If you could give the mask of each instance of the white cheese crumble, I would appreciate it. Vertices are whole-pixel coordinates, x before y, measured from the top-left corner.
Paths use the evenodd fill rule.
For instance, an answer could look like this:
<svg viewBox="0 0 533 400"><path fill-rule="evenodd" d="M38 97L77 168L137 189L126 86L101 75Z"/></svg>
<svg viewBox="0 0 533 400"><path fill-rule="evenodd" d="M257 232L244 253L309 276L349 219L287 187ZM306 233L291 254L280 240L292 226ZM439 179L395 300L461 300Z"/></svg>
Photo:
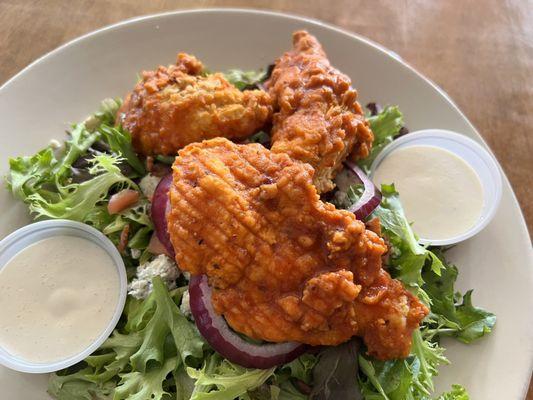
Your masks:
<svg viewBox="0 0 533 400"><path fill-rule="evenodd" d="M61 155L65 150L65 142L60 141L56 139L52 139L49 141L49 145L53 152L56 157L60 157Z"/></svg>
<svg viewBox="0 0 533 400"><path fill-rule="evenodd" d="M334 201L336 205L344 208L347 208L353 204L347 194L347 192L351 185L355 184L353 175L344 168L342 171L338 173L335 179L335 183L338 189L335 193L334 197Z"/></svg>
<svg viewBox="0 0 533 400"><path fill-rule="evenodd" d="M180 272L176 264L170 258L165 255L160 255L151 261L142 264L138 267L136 276L128 286L128 294L138 299L144 299L152 292L152 278L156 276L160 276L167 286L169 290L176 288L176 279L180 276Z"/></svg>
<svg viewBox="0 0 533 400"><path fill-rule="evenodd" d="M189 292L187 289L183 294L180 306L180 310L183 315L189 318L192 318L192 315L190 307L190 297Z"/></svg>
<svg viewBox="0 0 533 400"><path fill-rule="evenodd" d="M162 178L152 175L153 174L149 174L144 177L140 180L139 186L144 195L149 199L152 199L154 193L157 186L161 179Z"/></svg>
<svg viewBox="0 0 533 400"><path fill-rule="evenodd" d="M64 145L64 143L59 141L60 140L55 139L51 139L49 143L50 147L55 150L62 149L63 149Z"/></svg>
<svg viewBox="0 0 533 400"><path fill-rule="evenodd" d="M131 257L135 259L139 259L140 258L142 254L141 250L137 249L131 249Z"/></svg>
<svg viewBox="0 0 533 400"><path fill-rule="evenodd" d="M354 182L354 177L352 173L345 169L342 169L337 175L335 179L335 183L339 190L339 191L346 192L350 187L352 185L357 182Z"/></svg>

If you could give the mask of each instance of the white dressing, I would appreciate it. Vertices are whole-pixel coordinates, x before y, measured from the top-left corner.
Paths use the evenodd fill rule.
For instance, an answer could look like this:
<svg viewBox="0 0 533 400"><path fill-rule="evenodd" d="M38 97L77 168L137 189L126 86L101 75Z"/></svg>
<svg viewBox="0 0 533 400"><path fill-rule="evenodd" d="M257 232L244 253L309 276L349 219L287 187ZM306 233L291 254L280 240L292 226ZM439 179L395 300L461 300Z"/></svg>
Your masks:
<svg viewBox="0 0 533 400"><path fill-rule="evenodd" d="M462 234L474 226L480 217L483 206L483 189L479 178L471 166L462 159L450 151L438 147L426 145L415 145L393 150L377 167L373 175L373 182L378 185L394 183L399 193L408 220L412 222L414 231L422 238L426 240L443 240Z"/></svg>
<svg viewBox="0 0 533 400"><path fill-rule="evenodd" d="M0 271L0 346L11 354L29 362L46 363L63 360L84 350L103 332L113 317L120 295L120 280L112 258L105 250L90 240L79 237L60 235L41 240L25 248L10 259Z"/></svg>

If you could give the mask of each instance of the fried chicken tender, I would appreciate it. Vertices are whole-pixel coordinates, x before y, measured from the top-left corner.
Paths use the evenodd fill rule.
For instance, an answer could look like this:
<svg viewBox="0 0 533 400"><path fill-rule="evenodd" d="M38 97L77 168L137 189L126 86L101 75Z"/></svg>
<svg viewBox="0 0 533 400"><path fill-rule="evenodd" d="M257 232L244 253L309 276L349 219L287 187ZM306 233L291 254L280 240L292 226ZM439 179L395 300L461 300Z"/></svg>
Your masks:
<svg viewBox="0 0 533 400"><path fill-rule="evenodd" d="M351 152L355 159L367 157L373 141L373 135L365 119L363 111L357 100L357 93L351 86L350 79L332 66L317 39L305 31L298 31L293 34L293 49L277 60L271 76L265 85L274 101L275 113L273 118L272 139L272 152L289 154L293 158L310 164L315 168L314 182L319 194L333 189L334 185L332 181L344 161Z"/></svg>
<svg viewBox="0 0 533 400"><path fill-rule="evenodd" d="M203 69L203 65L194 57L180 52L176 65L165 67L161 66L155 71L146 71L142 73L142 79L126 97L123 105L119 111L117 121L131 133L134 147L138 152L147 155L175 155L178 150L188 144L206 139L220 136L234 139L246 137L258 130L270 119L272 111L271 101L268 94L259 90L248 90L241 92L224 78L222 74L199 75Z"/></svg>
<svg viewBox="0 0 533 400"><path fill-rule="evenodd" d="M181 150L173 166L173 184L170 190L171 205L168 217L168 229L180 268L194 274L206 274L213 289L212 300L216 311L224 316L232 328L252 338L273 342L294 341L315 345L338 345L355 335L363 337L370 354L382 359L408 356L412 333L428 312L425 306L382 268L380 259L387 249L383 239L369 229L351 213L321 201L313 184L313 169L310 165L293 160L286 154L272 152L258 144L237 145L221 137L188 146Z"/></svg>

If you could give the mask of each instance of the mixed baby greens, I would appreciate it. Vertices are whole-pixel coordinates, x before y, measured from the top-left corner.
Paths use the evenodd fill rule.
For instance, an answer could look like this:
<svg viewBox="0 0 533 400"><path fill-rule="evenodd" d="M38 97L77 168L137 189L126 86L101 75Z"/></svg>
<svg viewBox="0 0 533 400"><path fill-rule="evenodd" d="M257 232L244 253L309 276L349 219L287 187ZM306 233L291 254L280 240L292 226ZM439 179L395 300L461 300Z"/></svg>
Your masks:
<svg viewBox="0 0 533 400"><path fill-rule="evenodd" d="M154 399L233 400L301 400L310 399L423 400L432 398L433 380L439 366L448 362L438 341L446 335L468 344L490 332L495 323L495 316L472 305L472 292L457 293L453 287L459 270L444 259L444 250L420 246L403 212L398 194L393 185L384 185L382 202L368 219L379 218L383 235L390 247L385 267L431 308L431 312L414 336L411 355L405 360L379 361L367 356L359 340L355 339L339 346L316 349L283 366L264 370L246 369L224 359L210 348L199 333L194 322L180 310L188 283L183 275L178 278L176 289L169 290L160 278L154 278L152 293L144 300L128 297L122 318L112 335L95 353L77 365L51 375L48 392L58 400L92 399L138 400ZM67 141L59 147L51 145L32 156L11 159L7 183L14 196L25 202L35 218L64 218L84 222L103 232L118 246L127 225L129 239L122 253L131 275L139 264L154 257L147 249L153 229L149 214L149 201L143 195L135 207L118 214L110 214L106 208L111 195L125 188L139 190L138 180L147 174L144 165L133 150L129 133L115 126L115 114L121 102L106 99L99 111L86 121L72 126ZM372 154L359 165L367 171L376 154L399 133L404 121L398 107L389 107L368 119L376 138ZM333 201L339 208L348 208L361 194L361 186L340 183ZM262 82L265 74L236 71L228 72L227 77L243 88ZM464 388L455 384L449 392L441 395L438 400L465 400L469 398ZM253 141L268 142L268 134L261 132Z"/></svg>
<svg viewBox="0 0 533 400"><path fill-rule="evenodd" d="M359 380L361 391L365 399L414 400L430 399L434 389L433 378L438 372L438 365L448 363L443 348L439 346L439 339L444 336L452 336L465 343L469 343L492 330L496 319L494 315L472 305L471 299L472 291L468 291L464 296L454 290L454 286L458 272L457 268L445 261L443 249L433 248L428 249L418 244L417 239L403 211L398 193L392 185L382 185L381 190L383 197L381 203L367 219L379 218L382 232L389 245L389 255L384 265L394 278L399 279L429 307L431 311L419 330L414 333L411 354L406 360L378 361L365 356L364 351L359 353ZM374 148L369 158L360 163L361 167L367 170L380 149L390 142L398 135L403 124L403 118L397 107L387 107L377 115L369 117L369 122L375 136ZM362 186L357 184L348 186L341 184L334 201L339 208L347 208L356 201L362 193ZM469 399L464 389L457 385L450 392L442 395L439 399Z"/></svg>
<svg viewBox="0 0 533 400"><path fill-rule="evenodd" d="M148 211L149 201L144 197L132 208L123 213L112 215L107 211L107 204L112 194L126 188L139 189L136 180L146 174L144 166L133 150L129 134L121 129L113 127L115 116L121 101L108 99L103 102L98 112L85 121L72 126L67 140L59 147L54 142L46 148L31 156L12 158L9 162L10 170L6 179L8 187L15 197L25 202L36 219L51 218L75 220L89 224L107 235L115 244L119 244L121 233L127 224L129 232L128 251L124 252L127 267L134 265L130 255L133 248L145 252L153 229Z"/></svg>

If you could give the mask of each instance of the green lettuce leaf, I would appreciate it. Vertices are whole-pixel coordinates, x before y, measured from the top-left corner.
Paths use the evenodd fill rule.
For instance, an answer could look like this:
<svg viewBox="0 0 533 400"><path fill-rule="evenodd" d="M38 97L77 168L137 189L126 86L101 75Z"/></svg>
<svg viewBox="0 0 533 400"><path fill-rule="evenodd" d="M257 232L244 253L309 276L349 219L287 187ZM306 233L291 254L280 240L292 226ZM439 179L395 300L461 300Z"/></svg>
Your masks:
<svg viewBox="0 0 533 400"><path fill-rule="evenodd" d="M130 358L140 348L143 339L139 332L131 332L124 334L115 331L111 337L106 340L99 350L103 354L91 355L84 360L94 370L86 373L86 378L96 383L105 383L118 377L119 373L129 370Z"/></svg>
<svg viewBox="0 0 533 400"><path fill-rule="evenodd" d="M476 307L472 305L471 297L473 290L469 290L463 295L462 304L458 305L456 309L456 320L461 330L455 335L457 338L465 343L469 343L491 332L496 322L496 316L492 313Z"/></svg>
<svg viewBox="0 0 533 400"><path fill-rule="evenodd" d="M116 118L118 111L122 105L122 99L118 98L114 99L108 98L102 101L99 108L97 112L96 112L84 122L87 128L92 131L96 130L100 125L104 124L110 126L115 126Z"/></svg>
<svg viewBox="0 0 533 400"><path fill-rule="evenodd" d="M115 384L112 382L107 382L102 384L95 383L86 377L86 375L91 373L91 368L86 368L69 375L52 374L48 384L48 393L57 400L99 400L112 399L112 395L114 390Z"/></svg>
<svg viewBox="0 0 533 400"><path fill-rule="evenodd" d="M401 204L399 194L395 189L394 185L382 185L381 189L383 198L381 204L376 208L371 217L379 217L383 233L387 237L390 247L390 257L389 262L396 272L395 277L401 280L404 284L413 286L423 284L421 273L425 263L430 258L433 266L433 260L426 248L418 244L418 239L412 230L411 226L406 217ZM440 263L436 262L433 267L437 272L440 268Z"/></svg>
<svg viewBox="0 0 533 400"><path fill-rule="evenodd" d="M413 341L411 355L405 359L384 361L375 360L369 357L359 354L359 361L361 368L360 382L365 400L421 400L430 399L434 389L433 382L433 377L437 375L439 365L449 363L443 354L444 349L440 347L423 332L415 331L413 335Z"/></svg>
<svg viewBox="0 0 533 400"><path fill-rule="evenodd" d="M224 359L215 353L209 356L206 360L203 367L199 369L188 367L187 372L191 378L196 379L196 384L190 400L206 400L210 399L221 400L233 400L245 395L260 386L268 380L274 373L275 368L265 369L247 369L234 364Z"/></svg>
<svg viewBox="0 0 533 400"><path fill-rule="evenodd" d="M153 290L149 297L143 301L129 298L124 312L126 319L103 344L97 352L86 359L80 371L71 374L68 370L52 375L50 380L49 391L56 399L69 399L68 395L75 392L81 399L104 399L109 394L116 400L166 399L170 393L179 394L184 399L191 386L191 381L184 373L185 366L199 364L204 357L205 342L198 332L194 324L181 314L178 305L184 290L179 289L169 292L160 277L153 279ZM172 387L167 383L172 381Z"/></svg>
<svg viewBox="0 0 533 400"><path fill-rule="evenodd" d="M81 155L85 154L90 147L100 138L100 133L96 132L90 132L83 123L73 125L72 129L70 132L70 139L65 142L65 153L61 156L60 161L56 165L51 174L55 176L56 180L60 180L67 175L72 165Z"/></svg>
<svg viewBox="0 0 533 400"><path fill-rule="evenodd" d="M300 392L290 380L281 382L274 385L270 385L270 395L269 400L308 400L310 397ZM252 399L256 399L252 397Z"/></svg>
<svg viewBox="0 0 533 400"><path fill-rule="evenodd" d="M259 84L265 81L267 77L267 72L262 70L256 71L245 71L238 69L232 69L224 73L225 78L232 84L238 88L239 90L243 90L250 87L255 87Z"/></svg>
<svg viewBox="0 0 533 400"><path fill-rule="evenodd" d="M306 353L289 363L281 367L281 371L288 371L290 376L299 380L307 384L311 384L313 377L313 371L319 359L313 354Z"/></svg>
<svg viewBox="0 0 533 400"><path fill-rule="evenodd" d="M413 333L413 339L411 352L414 356L413 364L411 364L411 370L414 376L413 382L415 386L412 391L416 394L430 395L434 390L433 377L438 375L438 366L450 363L444 355L444 349L439 346L438 342L434 341L433 337L429 336L424 332L418 330Z"/></svg>
<svg viewBox="0 0 533 400"><path fill-rule="evenodd" d="M14 196L26 202L28 197L37 193L46 200L51 201L57 199L57 194L54 188L59 183L64 185L63 179L67 177L73 162L77 160L80 156L86 153L88 149L99 137L99 133L95 132L91 133L85 128L84 124L76 124L70 134L70 139L65 142L65 148L56 158L56 152L51 145L32 156L17 157L9 159L9 165L10 169L6 177L6 182L8 187L12 192Z"/></svg>
<svg viewBox="0 0 533 400"><path fill-rule="evenodd" d="M166 286L160 278L156 277L153 281L153 288L155 311L149 302L147 307L142 307L137 311L142 314L153 310L153 314L142 330L139 332L143 337L143 342L137 352L131 356L131 364L134 369L144 372L147 370L147 364L151 361L155 361L162 364L165 356L165 347L167 344L167 338L170 334L179 357L184 365L189 364L189 358L195 358L199 359L203 358L203 350L205 343L203 339L199 334L195 326L182 314L172 298L166 294Z"/></svg>
<svg viewBox="0 0 533 400"><path fill-rule="evenodd" d="M248 138L248 141L252 143L259 143L266 147L270 148L270 145L271 139L269 134L263 131L259 131L254 134Z"/></svg>
<svg viewBox="0 0 533 400"><path fill-rule="evenodd" d="M470 398L464 387L463 387L459 385L452 385L452 390L439 396L437 400L470 400Z"/></svg>
<svg viewBox="0 0 533 400"><path fill-rule="evenodd" d="M358 373L358 360L359 340L353 339L336 347L328 347L319 354L317 363L313 371L313 389L309 399L318 400L333 400L337 399L354 400L362 399L357 377Z"/></svg>
<svg viewBox="0 0 533 400"><path fill-rule="evenodd" d="M174 163L176 157L174 156L168 156L158 155L154 158L158 161L164 164L171 165Z"/></svg>
<svg viewBox="0 0 533 400"><path fill-rule="evenodd" d="M306 353L289 363L281 366L276 369L274 375L265 383L241 396L241 400L308 400L309 396L301 392L295 385L307 387L306 393L311 392L310 387L313 383L313 371L318 361L318 357L310 353Z"/></svg>
<svg viewBox="0 0 533 400"><path fill-rule="evenodd" d="M103 102L99 111L82 123L74 125L63 148L57 149L51 145L31 156L11 158L9 162L10 168L5 180L14 197L24 201L35 218L63 218L86 223L105 233L115 244L119 243L123 229L128 225L129 233L128 248L146 251L153 229L149 214L149 201L143 195L135 206L118 214L110 215L107 210L107 204L113 193L125 188L139 189L132 179L144 174L144 167L134 152L129 134L121 129L112 127L120 102L108 99ZM125 253L126 266L135 264L129 255Z"/></svg>
<svg viewBox="0 0 533 400"><path fill-rule="evenodd" d="M148 399L155 400L161 400L166 395L171 395L163 389L163 383L168 375L177 368L179 360L176 356L165 360L163 364L155 366L144 372L135 371L127 373L121 375L121 379L115 390L113 400L144 400Z"/></svg>
<svg viewBox="0 0 533 400"><path fill-rule="evenodd" d="M98 131L109 145L112 151L124 158L133 169L141 176L147 175L144 165L139 159L135 151L133 150L131 138L130 134L121 127L113 127L103 123L98 129Z"/></svg>
<svg viewBox="0 0 533 400"><path fill-rule="evenodd" d="M371 151L368 157L358 162L358 164L366 173L370 173L370 166L376 157L387 144L391 143L396 136L399 135L401 127L403 126L403 116L397 106L388 106L377 115L367 117L367 119L374 135L374 140Z"/></svg>
<svg viewBox="0 0 533 400"><path fill-rule="evenodd" d="M176 395L176 400L189 400L191 397L194 390L195 384L195 380L190 377L186 372L185 368L177 368L173 373L174 382Z"/></svg>
<svg viewBox="0 0 533 400"><path fill-rule="evenodd" d="M19 157L9 159L9 166L10 170L6 178L7 187L16 198L24 201L29 194L33 193L41 186L43 182L48 182L52 180L52 171L55 166L57 161L51 148L47 148L29 157ZM43 191L42 195L48 197L53 197L57 195L49 191Z"/></svg>
<svg viewBox="0 0 533 400"><path fill-rule="evenodd" d="M367 359L364 355L360 354L358 359L360 367L360 385L363 396L365 400L401 400L414 399L411 393L414 377L407 360L380 361L371 359Z"/></svg>
<svg viewBox="0 0 533 400"><path fill-rule="evenodd" d="M492 313L472 305L472 290L467 291L464 295L455 291L454 286L458 273L457 267L448 263L444 258L442 252L438 251L435 256L439 258L445 267L441 269L440 275L435 274L432 270L425 270L423 274L424 283L423 289L428 295L431 300L431 314L429 324L432 330L435 334L452 336L465 343L469 343L491 332L496 322L496 316Z"/></svg>
<svg viewBox="0 0 533 400"><path fill-rule="evenodd" d="M79 184L69 183L64 185L56 181L56 188L57 192L53 197L46 191L43 193L37 191L27 194L25 200L31 212L35 214L37 218L44 217L58 219L67 219L84 222L86 216L94 210L97 204L103 202L108 195L111 188L115 186L121 189L126 188L133 188L137 189L137 185L128 178L123 175L117 165L120 159L115 156L104 154L95 156L92 160L93 165L89 170L93 178Z"/></svg>

